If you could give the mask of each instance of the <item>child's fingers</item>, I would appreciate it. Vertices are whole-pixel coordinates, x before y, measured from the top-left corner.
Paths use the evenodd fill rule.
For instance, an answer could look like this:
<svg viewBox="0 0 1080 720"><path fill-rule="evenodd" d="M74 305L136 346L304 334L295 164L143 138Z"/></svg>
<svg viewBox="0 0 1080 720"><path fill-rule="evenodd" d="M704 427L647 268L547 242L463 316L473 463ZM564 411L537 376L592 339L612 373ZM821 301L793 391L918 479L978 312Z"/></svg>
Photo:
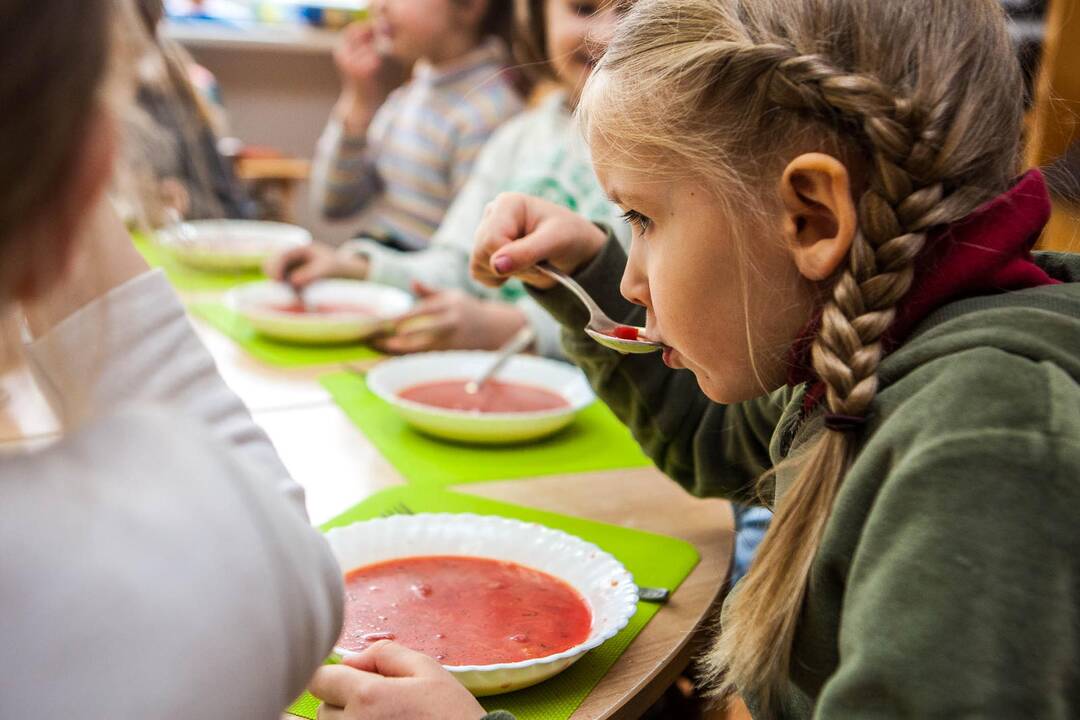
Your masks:
<svg viewBox="0 0 1080 720"><path fill-rule="evenodd" d="M407 328L390 336L379 339L373 342L374 346L381 351L393 354L406 354L430 350L443 345L446 337L452 333L455 328L455 324L448 321L433 321Z"/></svg>
<svg viewBox="0 0 1080 720"><path fill-rule="evenodd" d="M436 335L452 331L456 323L447 313L429 313L399 321L396 326L396 331L393 337L400 338L407 338L421 334L428 335Z"/></svg>
<svg viewBox="0 0 1080 720"><path fill-rule="evenodd" d="M501 195L486 207L475 237L474 250L470 263L470 270L474 278L483 284L495 287L502 285L507 278L500 273L493 270L491 263L492 257L507 245L517 240L528 232L526 225L527 218L525 196L510 193Z"/></svg>
<svg viewBox="0 0 1080 720"><path fill-rule="evenodd" d="M419 319L431 318L446 314L452 307L452 298L446 294L435 294L422 300L396 319L395 324L398 328L408 325L417 323Z"/></svg>
<svg viewBox="0 0 1080 720"><path fill-rule="evenodd" d="M279 281L284 281L286 269L292 267L301 262L307 263L312 256L310 248L306 247L294 248L271 257L266 263L264 267L264 272L269 278Z"/></svg>
<svg viewBox="0 0 1080 720"><path fill-rule="evenodd" d="M381 641L362 653L348 657L343 662L349 667L387 677L416 677L431 673L433 669L438 670L442 667L429 657L392 641Z"/></svg>
<svg viewBox="0 0 1080 720"><path fill-rule="evenodd" d="M492 203L479 227L470 269L475 279L484 284L497 286L513 274L538 287L551 287L553 281L530 271L538 263L546 261L567 272L573 272L586 259L591 258L606 239L605 234L589 221L566 208L538 198L517 194L503 194Z"/></svg>
<svg viewBox="0 0 1080 720"><path fill-rule="evenodd" d="M350 46L363 45L374 41L374 25L370 22L360 21L351 23L346 27L343 33L343 45Z"/></svg>
<svg viewBox="0 0 1080 720"><path fill-rule="evenodd" d="M312 258L308 263L295 269L290 276L290 282L294 287L303 288L318 280L331 275L333 270L332 265L324 260L316 258Z"/></svg>
<svg viewBox="0 0 1080 720"><path fill-rule="evenodd" d="M418 298L427 298L439 295L442 291L439 289L417 280L414 280L411 284L412 291Z"/></svg>
<svg viewBox="0 0 1080 720"><path fill-rule="evenodd" d="M514 242L506 244L493 254L490 260L491 272L501 277L516 276L534 286L544 288L554 286L554 280L534 269L540 262L547 262L567 272L572 272L576 269L575 263L571 258L578 254L573 245L574 239L566 235L567 228L560 224L542 224L533 232Z"/></svg>
<svg viewBox="0 0 1080 720"><path fill-rule="evenodd" d="M308 689L315 697L331 706L346 707L350 701L363 693L363 688L377 678L372 677L361 669L344 664L325 665L316 670L309 683Z"/></svg>

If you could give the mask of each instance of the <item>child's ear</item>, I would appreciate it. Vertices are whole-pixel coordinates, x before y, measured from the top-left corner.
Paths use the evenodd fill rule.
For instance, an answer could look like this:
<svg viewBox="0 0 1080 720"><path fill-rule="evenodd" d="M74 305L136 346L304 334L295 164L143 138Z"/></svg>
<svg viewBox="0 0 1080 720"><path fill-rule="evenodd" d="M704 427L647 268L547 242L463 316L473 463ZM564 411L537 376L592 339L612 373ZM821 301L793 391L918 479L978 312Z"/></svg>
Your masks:
<svg viewBox="0 0 1080 720"><path fill-rule="evenodd" d="M801 274L811 281L822 281L830 277L846 258L857 230L857 214L850 187L850 177L845 165L832 156L818 153L809 153L797 157L789 163L782 176L779 189L783 207L783 232L785 241Z"/></svg>

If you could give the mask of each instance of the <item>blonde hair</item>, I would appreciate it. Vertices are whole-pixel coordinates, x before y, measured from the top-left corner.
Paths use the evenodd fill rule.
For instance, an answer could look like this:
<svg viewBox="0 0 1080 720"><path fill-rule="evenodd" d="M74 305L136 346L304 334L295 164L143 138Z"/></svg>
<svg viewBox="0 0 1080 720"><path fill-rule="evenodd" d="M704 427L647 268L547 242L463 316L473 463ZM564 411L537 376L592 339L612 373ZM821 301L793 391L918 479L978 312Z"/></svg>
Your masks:
<svg viewBox="0 0 1080 720"><path fill-rule="evenodd" d="M886 350L882 341L913 281L915 258L924 250L930 229L961 219L987 199L1003 191L1018 171L1023 87L999 2L990 0L639 0L618 30L584 97L580 111L587 134L600 139L626 162L702 179L740 231L733 236L753 237L778 201L768 199L788 161L799 151L826 150L846 161L856 182L859 227L847 261L824 292L820 326L813 343L812 366L825 386L829 413L864 418L870 412L878 387L877 369ZM786 492L751 570L732 595L718 639L706 658L706 671L717 692L751 691L767 715L787 682L795 634L813 562L840 486L856 451L858 439L852 431L826 430L799 456L791 489Z"/></svg>

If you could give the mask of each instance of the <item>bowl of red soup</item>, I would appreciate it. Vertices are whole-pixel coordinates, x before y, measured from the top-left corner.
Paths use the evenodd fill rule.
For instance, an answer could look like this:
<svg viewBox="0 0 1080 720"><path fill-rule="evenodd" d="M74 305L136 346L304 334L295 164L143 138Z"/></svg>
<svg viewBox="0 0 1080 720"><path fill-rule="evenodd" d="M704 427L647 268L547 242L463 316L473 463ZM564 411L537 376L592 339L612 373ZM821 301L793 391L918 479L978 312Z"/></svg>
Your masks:
<svg viewBox="0 0 1080 720"><path fill-rule="evenodd" d="M476 351L454 351L416 354L382 362L367 375L370 390L388 403L410 424L425 433L454 441L483 444L507 444L535 440L552 434L571 424L578 413L596 400L583 373L573 365L544 358L525 355L515 356L496 377L486 383L474 394L467 392L466 384L483 373L495 359L495 353Z"/></svg>
<svg viewBox="0 0 1080 720"><path fill-rule="evenodd" d="M328 531L327 538L345 576L345 622L335 651L342 656L360 652L381 640L393 640L436 659L478 697L510 692L534 685L554 676L618 633L636 612L638 591L629 572L616 558L584 540L544 526L499 517L464 514L416 514L382 518Z"/></svg>
<svg viewBox="0 0 1080 720"><path fill-rule="evenodd" d="M236 312L246 319L260 333L268 337L286 342L308 344L330 344L362 341L391 327L393 320L409 310L413 302L411 295L397 288L367 282L334 279L317 281L308 286L299 295L289 284L274 282L252 283L236 288L227 295L226 302Z"/></svg>

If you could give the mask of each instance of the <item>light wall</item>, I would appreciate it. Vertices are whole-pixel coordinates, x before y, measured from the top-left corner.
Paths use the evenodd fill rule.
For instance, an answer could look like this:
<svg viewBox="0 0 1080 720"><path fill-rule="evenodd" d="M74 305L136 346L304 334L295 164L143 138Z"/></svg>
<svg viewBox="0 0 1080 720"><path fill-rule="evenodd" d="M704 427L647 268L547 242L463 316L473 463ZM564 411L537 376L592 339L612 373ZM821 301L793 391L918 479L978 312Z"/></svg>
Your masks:
<svg viewBox="0 0 1080 720"><path fill-rule="evenodd" d="M232 133L246 143L271 146L293 156L311 159L317 139L327 119L340 87L329 50L324 47L279 49L268 45L254 46L223 43L210 44L187 40L183 42L198 62L214 73L221 87ZM298 222L311 229L316 238L337 244L349 238L356 223L325 223L309 206L307 199L308 190L306 182L299 193L297 208Z"/></svg>

